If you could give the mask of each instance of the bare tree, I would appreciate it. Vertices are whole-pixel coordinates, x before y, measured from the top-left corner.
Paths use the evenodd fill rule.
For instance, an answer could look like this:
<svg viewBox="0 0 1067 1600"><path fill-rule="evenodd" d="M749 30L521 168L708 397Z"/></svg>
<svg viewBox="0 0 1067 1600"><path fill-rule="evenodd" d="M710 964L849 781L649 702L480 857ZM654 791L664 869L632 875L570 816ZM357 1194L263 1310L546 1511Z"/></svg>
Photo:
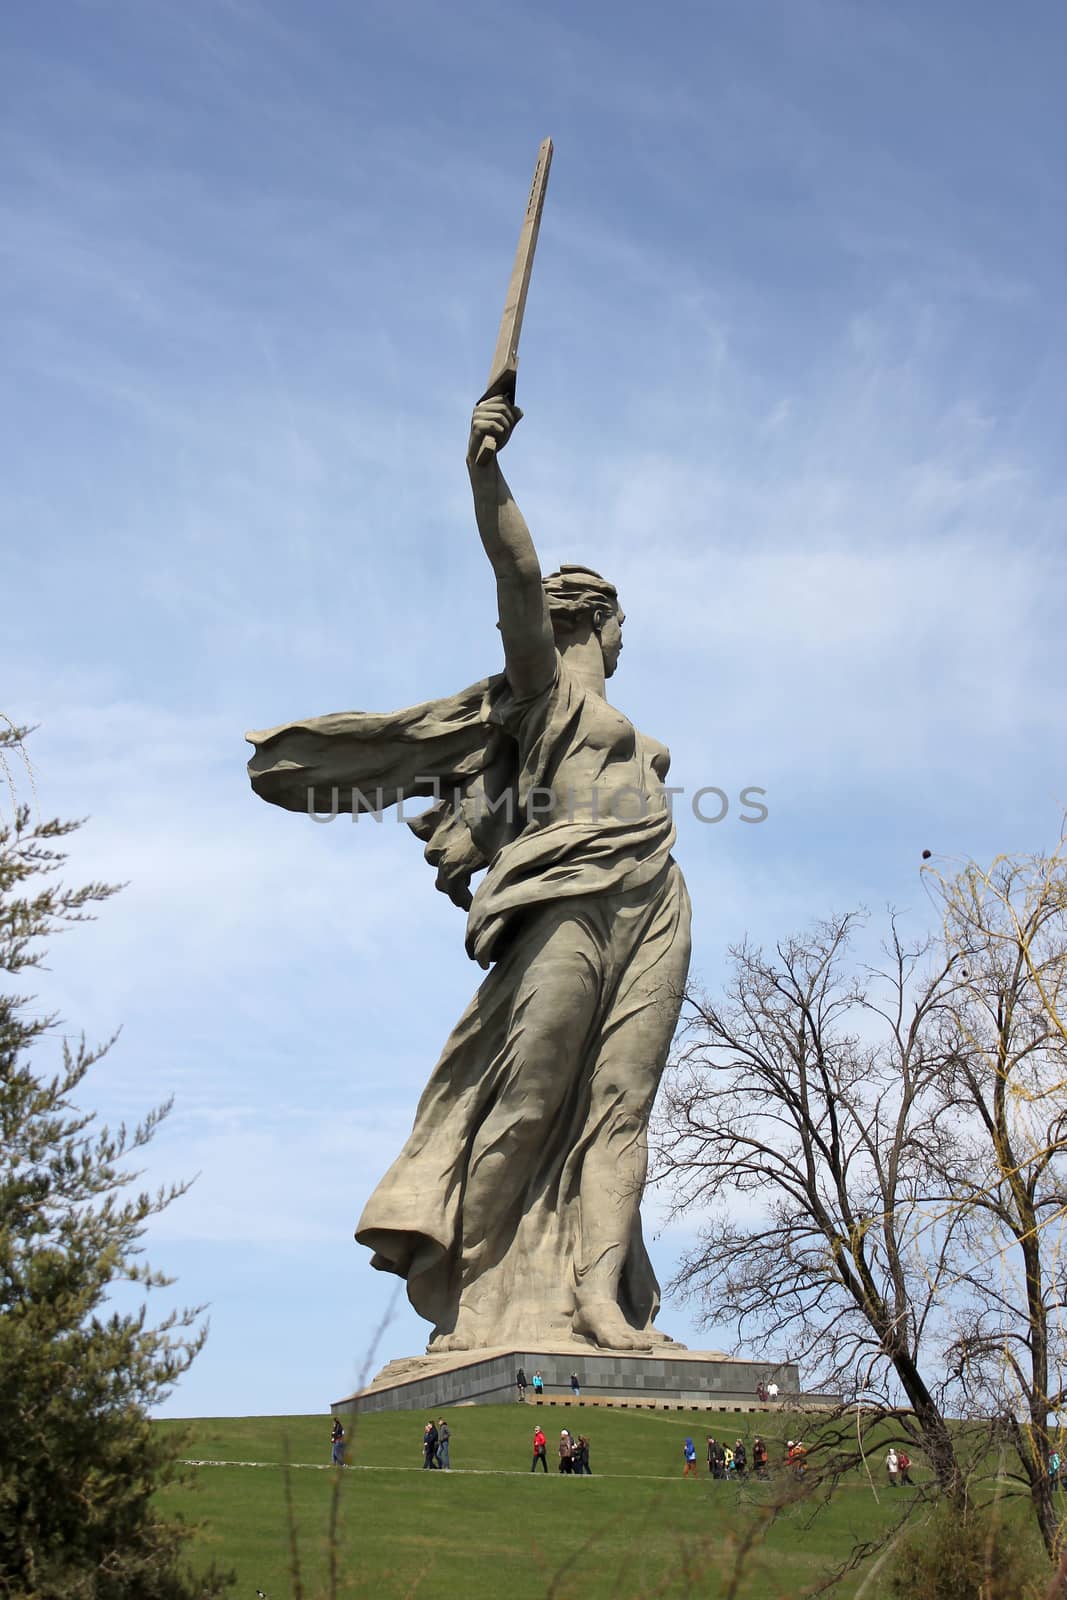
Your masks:
<svg viewBox="0 0 1067 1600"><path fill-rule="evenodd" d="M671 1185L675 1214L703 1214L698 1242L683 1259L672 1288L701 1301L708 1321L733 1321L740 1341L757 1335L869 1415L888 1416L926 1452L942 1490L963 1503L969 1471L979 1471L992 1434L1005 1446L1050 1556L1058 1554L1059 1531L1049 1466L1067 1393L1067 1268L1062 1249L1067 1211L1067 848L1046 856L1000 857L986 870L969 861L949 873L924 868L944 924L939 940L909 949L894 921L880 966L856 966L849 949L861 917L845 915L766 954L746 943L732 949L732 976L722 1003L690 991L681 1045L667 1078L655 1129L657 1176ZM961 1414L989 1425L967 1437L946 1423Z"/></svg>
<svg viewBox="0 0 1067 1600"><path fill-rule="evenodd" d="M962 1499L965 1479L945 1416L945 1387L938 1346L944 1327L945 1287L956 1277L961 1235L960 1214L930 1190L931 1152L946 1171L957 1156L957 1134L942 1116L942 1084L955 1039L945 1009L954 991L955 951L930 965L930 947L908 949L893 924L884 971L851 972L847 953L860 918L852 914L818 925L810 936L778 945L772 957L746 943L732 949L732 979L721 1004L690 991L681 1048L667 1076L654 1135L657 1177L669 1181L675 1214L707 1213L697 1244L683 1259L672 1288L703 1303L707 1321L733 1321L740 1340L758 1336L814 1372L817 1381L869 1415L893 1413L904 1437L925 1451L943 1491Z"/></svg>
<svg viewBox="0 0 1067 1600"><path fill-rule="evenodd" d="M948 1356L971 1409L1001 1420L1050 1556L1058 1551L1059 1531L1049 1467L1056 1415L1067 1403L1067 1337L1063 1323L1067 1277L1062 1251L1067 1197L1067 865L1062 844L1051 856L1001 857L986 871L970 862L952 876L926 869L943 913L945 942L959 975L943 1037L950 1056L944 1087L945 1109L961 1129L953 1162L936 1167L942 1183L951 1188L965 1231L970 1257L960 1275L954 1308L955 1335Z"/></svg>

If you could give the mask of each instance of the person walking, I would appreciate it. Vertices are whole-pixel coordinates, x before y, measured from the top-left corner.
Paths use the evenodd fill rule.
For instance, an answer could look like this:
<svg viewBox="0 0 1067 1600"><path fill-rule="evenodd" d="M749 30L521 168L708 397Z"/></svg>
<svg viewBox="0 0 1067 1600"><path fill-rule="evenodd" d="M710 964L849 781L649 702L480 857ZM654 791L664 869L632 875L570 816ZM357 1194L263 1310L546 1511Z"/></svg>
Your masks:
<svg viewBox="0 0 1067 1600"><path fill-rule="evenodd" d="M546 1452L547 1442L546 1437L539 1425L534 1431L533 1438L533 1457L530 1472L535 1471L539 1462L544 1472L547 1475L547 1456Z"/></svg>
<svg viewBox="0 0 1067 1600"><path fill-rule="evenodd" d="M711 1471L714 1479L721 1480L725 1477L726 1466L725 1461L725 1450L721 1441L713 1440L711 1450Z"/></svg>
<svg viewBox="0 0 1067 1600"><path fill-rule="evenodd" d="M714 1468L714 1457L715 1441L713 1436L709 1435L707 1438L706 1457L709 1474L713 1474Z"/></svg>
<svg viewBox="0 0 1067 1600"><path fill-rule="evenodd" d="M332 1449L331 1456L331 1463L338 1466L345 1466L345 1437L343 1427L338 1419L334 1419L332 1427L331 1438Z"/></svg>
<svg viewBox="0 0 1067 1600"><path fill-rule="evenodd" d="M527 1383L527 1379L523 1368L520 1366L517 1370L515 1378L517 1393L517 1397L520 1402L524 1402L526 1393Z"/></svg>
<svg viewBox="0 0 1067 1600"><path fill-rule="evenodd" d="M768 1467L768 1453L766 1445L761 1436L756 1436L753 1441L752 1459L755 1476L761 1481L767 1481L769 1476Z"/></svg>
<svg viewBox="0 0 1067 1600"><path fill-rule="evenodd" d="M887 1472L889 1484L894 1487L898 1486L899 1462L899 1457L895 1448L890 1446L885 1459L885 1465Z"/></svg>
<svg viewBox="0 0 1067 1600"><path fill-rule="evenodd" d="M558 1448L559 1460L559 1472L563 1474L572 1474L573 1468L573 1445L571 1436L567 1429L562 1429Z"/></svg>
<svg viewBox="0 0 1067 1600"><path fill-rule="evenodd" d="M580 1395L580 1385L579 1378L576 1372L572 1372L569 1382L572 1394L577 1399Z"/></svg>
<svg viewBox="0 0 1067 1600"><path fill-rule="evenodd" d="M910 1475L911 1459L907 1452L903 1449L898 1452L898 1463L900 1478L900 1485L915 1487Z"/></svg>
<svg viewBox="0 0 1067 1600"><path fill-rule="evenodd" d="M437 1430L432 1419L425 1424L423 1443L424 1456L423 1469L433 1469L437 1467L437 1461L436 1457L438 1440Z"/></svg>
<svg viewBox="0 0 1067 1600"><path fill-rule="evenodd" d="M589 1459L589 1438L583 1435L578 1437L576 1450L572 1455L572 1470L578 1475L592 1475Z"/></svg>
<svg viewBox="0 0 1067 1600"><path fill-rule="evenodd" d="M734 1445L734 1468L737 1475L741 1480L747 1476L747 1453L745 1443L739 1438Z"/></svg>
<svg viewBox="0 0 1067 1600"><path fill-rule="evenodd" d="M1054 1492L1058 1486L1062 1486L1061 1469L1061 1458L1058 1451L1053 1450L1049 1456L1048 1465L1048 1474L1050 1491Z"/></svg>
<svg viewBox="0 0 1067 1600"><path fill-rule="evenodd" d="M436 1457L438 1467L446 1471L450 1471L450 1429L444 1418L438 1420L437 1431L438 1437Z"/></svg>
<svg viewBox="0 0 1067 1600"><path fill-rule="evenodd" d="M696 1450L691 1437L687 1437L683 1446L684 1466L683 1477L697 1477L696 1463L697 1459Z"/></svg>

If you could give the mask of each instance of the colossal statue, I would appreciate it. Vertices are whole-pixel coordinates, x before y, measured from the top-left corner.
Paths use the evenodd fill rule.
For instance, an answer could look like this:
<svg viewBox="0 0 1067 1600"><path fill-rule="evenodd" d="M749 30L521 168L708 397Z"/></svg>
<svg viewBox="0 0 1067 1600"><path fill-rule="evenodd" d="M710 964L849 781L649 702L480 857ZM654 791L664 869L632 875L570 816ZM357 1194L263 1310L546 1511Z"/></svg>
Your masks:
<svg viewBox="0 0 1067 1600"><path fill-rule="evenodd" d="M668 750L636 729L605 695L621 654L623 616L614 587L590 568L570 566L543 579L533 541L498 462L520 414L506 397L495 395L475 407L467 453L477 526L495 578L505 670L453 696L388 715L343 712L252 734L251 786L263 799L298 812L326 806L375 810L408 796L432 795L434 803L410 824L437 870L437 885L467 912L467 951L488 973L446 1044L418 1106L411 1137L368 1201L355 1233L378 1268L403 1276L415 1310L433 1324L430 1352L563 1342L621 1351L650 1349L667 1339L654 1328L659 1292L641 1235L640 1204L646 1173L646 1129L674 1030L689 960L689 899L672 852L675 832L665 786Z"/></svg>

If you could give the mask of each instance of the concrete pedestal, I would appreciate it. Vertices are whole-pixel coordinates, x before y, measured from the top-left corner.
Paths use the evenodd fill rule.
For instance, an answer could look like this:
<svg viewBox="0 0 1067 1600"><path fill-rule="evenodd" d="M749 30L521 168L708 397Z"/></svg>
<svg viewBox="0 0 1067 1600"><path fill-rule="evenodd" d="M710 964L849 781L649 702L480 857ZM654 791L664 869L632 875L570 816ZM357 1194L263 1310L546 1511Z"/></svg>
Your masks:
<svg viewBox="0 0 1067 1600"><path fill-rule="evenodd" d="M333 1403L330 1410L336 1416L392 1410L413 1410L435 1415L447 1407L515 1402L515 1373L521 1366L530 1382L539 1369L546 1385L543 1399L536 1400L531 1386L527 1390L527 1404L650 1407L767 1410L754 1395L759 1380L779 1384L778 1406L833 1404L834 1396L801 1395L796 1365L769 1365L714 1352L697 1352L669 1346L646 1355L546 1345L536 1348L511 1348L410 1358L389 1363L364 1390ZM580 1398L571 1395L570 1373L579 1376Z"/></svg>

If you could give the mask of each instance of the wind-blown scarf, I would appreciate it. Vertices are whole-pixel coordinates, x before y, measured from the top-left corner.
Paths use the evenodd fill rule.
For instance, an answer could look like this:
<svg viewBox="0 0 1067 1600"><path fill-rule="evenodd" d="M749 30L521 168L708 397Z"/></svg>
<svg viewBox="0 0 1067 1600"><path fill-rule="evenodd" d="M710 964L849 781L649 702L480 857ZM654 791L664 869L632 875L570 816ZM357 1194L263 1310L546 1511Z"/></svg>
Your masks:
<svg viewBox="0 0 1067 1600"><path fill-rule="evenodd" d="M333 713L245 734L256 750L247 767L253 791L268 802L298 813L379 811L406 799L434 797L436 803L407 824L424 843L426 860L437 869L437 887L462 909L471 908L471 875L487 865L498 849L521 831L514 805L498 804L518 780L517 753L514 741L495 723L493 712L508 690L502 674L478 682L451 696L387 714L356 712Z"/></svg>

